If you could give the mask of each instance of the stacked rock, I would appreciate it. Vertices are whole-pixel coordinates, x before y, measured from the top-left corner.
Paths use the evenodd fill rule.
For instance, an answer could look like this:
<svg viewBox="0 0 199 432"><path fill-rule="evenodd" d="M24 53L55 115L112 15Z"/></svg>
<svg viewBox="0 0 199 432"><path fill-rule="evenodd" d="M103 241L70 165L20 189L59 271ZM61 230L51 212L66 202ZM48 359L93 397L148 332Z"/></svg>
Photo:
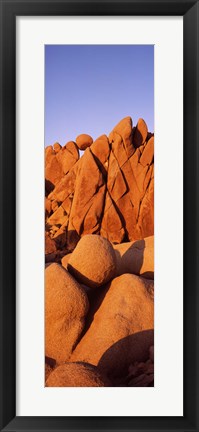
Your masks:
<svg viewBox="0 0 199 432"><path fill-rule="evenodd" d="M145 247L139 249L139 260L135 259L136 242L130 245L130 253L125 264L123 249L120 256L122 263L119 268L121 275L117 276L118 252L108 240L96 235L85 235L80 240L73 252L68 256L67 269L56 263L52 263L46 268L45 289L45 354L48 359L46 368L47 386L98 386L125 385L131 386L135 377L135 385L139 375L146 375L145 380L141 379L142 385L152 385L152 365L147 369L149 354L153 355L150 348L153 344L154 312L154 284L152 278L153 243L151 237L144 240ZM134 377L129 369L133 364L137 365L146 361L146 368L139 367ZM145 277L140 276L144 270Z"/></svg>
<svg viewBox="0 0 199 432"><path fill-rule="evenodd" d="M154 200L154 135L148 132L147 124L140 118L134 128L131 117L127 117L118 123L109 136L103 135L94 141L90 135L82 134L62 147L57 143L46 148L45 153L46 194L45 199L45 219L46 223L45 244L46 263L45 276L45 329L46 387L59 387L152 386L154 381Z"/></svg>
<svg viewBox="0 0 199 432"><path fill-rule="evenodd" d="M147 124L141 118L133 128L131 117L126 117L114 128L109 137L102 135L94 143L91 136L84 134L77 136L76 142L70 141L63 148L57 143L46 148L45 164L46 182L46 197L45 201L46 215L46 229L49 235L56 243L57 254L59 263L63 252L71 252L84 234L98 234L116 244L123 242L138 240L153 235L154 227L153 221L154 197L154 135L148 132ZM84 151L83 155L79 158L79 150Z"/></svg>

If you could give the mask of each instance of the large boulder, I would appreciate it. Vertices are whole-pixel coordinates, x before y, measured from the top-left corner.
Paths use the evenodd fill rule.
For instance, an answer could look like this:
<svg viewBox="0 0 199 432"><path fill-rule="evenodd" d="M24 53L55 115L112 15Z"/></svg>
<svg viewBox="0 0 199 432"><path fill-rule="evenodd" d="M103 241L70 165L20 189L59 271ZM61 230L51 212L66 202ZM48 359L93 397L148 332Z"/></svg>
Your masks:
<svg viewBox="0 0 199 432"><path fill-rule="evenodd" d="M84 327L85 316L86 316L88 309L88 301L86 293L67 271L60 264L53 263L46 268L45 273L45 350L46 356L54 359L58 362L65 361L69 358L79 338Z"/></svg>
<svg viewBox="0 0 199 432"><path fill-rule="evenodd" d="M151 236L144 239L131 242L122 243L114 246L116 256L117 266L117 276L127 273L135 274L136 275L140 275L146 278L153 279L154 277L154 236Z"/></svg>
<svg viewBox="0 0 199 432"><path fill-rule="evenodd" d="M82 134L78 136L77 135L76 142L76 143L79 149L84 151L85 149L86 151L86 148L90 147L93 142L93 140L91 136L87 134Z"/></svg>
<svg viewBox="0 0 199 432"><path fill-rule="evenodd" d="M116 260L114 250L110 242L102 237L97 235L84 235L80 240L75 249L71 255L68 262L68 269L75 277L79 282L84 284L91 288L95 288L105 284L109 281L115 276L116 272Z"/></svg>
<svg viewBox="0 0 199 432"><path fill-rule="evenodd" d="M95 314L92 323L72 354L71 361L81 361L88 362L95 365L99 365L108 375L114 376L124 372L133 361L146 361L149 348L153 343L154 312L153 291L153 282L144 278L129 274L125 274L114 279L107 288L102 302Z"/></svg>
<svg viewBox="0 0 199 432"><path fill-rule="evenodd" d="M110 386L111 384L107 377L96 367L92 365L85 363L78 362L76 363L66 363L58 366L48 377L46 383L46 387L101 387Z"/></svg>

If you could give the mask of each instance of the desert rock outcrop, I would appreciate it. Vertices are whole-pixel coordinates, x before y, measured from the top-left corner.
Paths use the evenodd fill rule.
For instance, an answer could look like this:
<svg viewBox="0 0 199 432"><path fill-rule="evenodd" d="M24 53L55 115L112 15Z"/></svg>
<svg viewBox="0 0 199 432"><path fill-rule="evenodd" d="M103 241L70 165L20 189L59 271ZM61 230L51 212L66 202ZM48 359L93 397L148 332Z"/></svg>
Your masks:
<svg viewBox="0 0 199 432"><path fill-rule="evenodd" d="M106 386L149 387L154 385L154 145L154 134L148 131L147 125L141 117L134 127L131 117L124 117L113 129L109 135L101 135L94 142L90 135L84 134L77 136L76 140L67 142L63 147L58 143L45 149L45 254L46 261L45 280L45 345L47 386L58 387L102 387Z"/></svg>
<svg viewBox="0 0 199 432"><path fill-rule="evenodd" d="M123 242L139 240L154 234L153 216L154 208L154 135L148 132L147 126L143 119L139 119L137 124L134 128L131 117L126 117L118 123L108 137L104 134L94 141L89 135L84 134L77 136L76 142L70 141L62 149L58 143L46 148L45 164L46 178L46 229L57 245L58 250L70 252L74 249L80 238L86 234L98 234L115 244L119 244ZM79 160L79 149L86 150Z"/></svg>

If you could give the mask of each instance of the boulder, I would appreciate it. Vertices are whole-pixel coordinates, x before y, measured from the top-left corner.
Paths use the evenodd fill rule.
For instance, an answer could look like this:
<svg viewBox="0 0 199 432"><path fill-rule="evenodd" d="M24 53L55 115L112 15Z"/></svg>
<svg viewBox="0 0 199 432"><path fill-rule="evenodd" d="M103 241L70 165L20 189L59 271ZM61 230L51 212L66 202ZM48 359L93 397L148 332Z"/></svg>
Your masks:
<svg viewBox="0 0 199 432"><path fill-rule="evenodd" d="M99 287L103 285L109 281L115 276L116 270L116 262L114 250L110 242L102 237L97 235L84 235L80 240L75 249L72 253L69 259L68 264L68 270L79 282L84 284L89 287L94 288Z"/></svg>
<svg viewBox="0 0 199 432"><path fill-rule="evenodd" d="M95 313L94 318L89 328L75 349L70 359L72 361L82 361L97 365L105 371L108 376L115 376L125 372L129 365L135 361L145 361L148 357L149 348L153 343L154 311L154 306L153 297L151 293L153 282L138 276L129 274L125 274L114 279L108 286L103 300L99 308Z"/></svg>
<svg viewBox="0 0 199 432"><path fill-rule="evenodd" d="M82 134L78 136L77 135L76 142L76 143L79 149L84 151L85 149L86 151L86 148L90 147L93 142L93 140L91 136L87 134Z"/></svg>
<svg viewBox="0 0 199 432"><path fill-rule="evenodd" d="M52 188L60 181L64 174L61 166L58 161L56 157L56 154L52 154L46 161L45 170L45 176L47 188L47 190L50 190L50 185L52 185L51 188Z"/></svg>
<svg viewBox="0 0 199 432"><path fill-rule="evenodd" d="M61 152L60 151L57 155L57 159L62 167L64 174L67 174L79 159L79 151L77 146L74 141L70 141L62 147Z"/></svg>
<svg viewBox="0 0 199 432"><path fill-rule="evenodd" d="M132 119L129 115L128 117L123 118L114 128L112 132L110 133L109 137L109 141L112 142L119 137L124 144L125 150L128 158L129 157L134 153L134 148L132 140Z"/></svg>
<svg viewBox="0 0 199 432"><path fill-rule="evenodd" d="M79 338L84 327L84 322L88 309L88 301L86 293L81 287L65 269L61 265L54 263L47 267L45 271L45 348L46 356L56 360L57 362L66 361L71 354Z"/></svg>
<svg viewBox="0 0 199 432"><path fill-rule="evenodd" d="M136 127L133 132L133 143L135 148L137 148L141 146L146 140L148 134L148 130L147 126L145 122L142 118L140 118L137 123Z"/></svg>
<svg viewBox="0 0 199 432"><path fill-rule="evenodd" d="M70 260L71 253L66 254L61 260L61 263L64 268L67 269L69 258Z"/></svg>
<svg viewBox="0 0 199 432"><path fill-rule="evenodd" d="M75 230L79 236L87 234L99 234L102 214L104 205L105 193L106 186L104 177L93 154L90 149L87 149L81 159L81 165L79 168L75 186L75 188L70 215L69 230Z"/></svg>
<svg viewBox="0 0 199 432"><path fill-rule="evenodd" d="M153 279L154 277L154 236L146 238L142 240L138 240L134 242L128 242L119 244L114 246L116 256L117 268L117 276L127 273L135 274L136 275L140 275L146 278Z"/></svg>
<svg viewBox="0 0 199 432"><path fill-rule="evenodd" d="M140 163L145 167L147 165L151 165L153 161L154 155L154 137L152 136L148 141L146 145L145 144L144 149L143 151L140 159Z"/></svg>
<svg viewBox="0 0 199 432"><path fill-rule="evenodd" d="M107 171L108 165L108 160L110 153L110 146L108 138L106 135L101 135L103 136L98 137L95 141L91 146L90 149L92 153L94 156L99 168L103 169L104 167Z"/></svg>
<svg viewBox="0 0 199 432"><path fill-rule="evenodd" d="M54 142L53 148L55 152L56 153L57 153L61 150L62 146L57 142L55 144Z"/></svg>
<svg viewBox="0 0 199 432"><path fill-rule="evenodd" d="M46 387L100 387L111 386L111 384L107 377L96 367L87 363L79 362L75 363L67 363L59 365L48 377L46 383Z"/></svg>

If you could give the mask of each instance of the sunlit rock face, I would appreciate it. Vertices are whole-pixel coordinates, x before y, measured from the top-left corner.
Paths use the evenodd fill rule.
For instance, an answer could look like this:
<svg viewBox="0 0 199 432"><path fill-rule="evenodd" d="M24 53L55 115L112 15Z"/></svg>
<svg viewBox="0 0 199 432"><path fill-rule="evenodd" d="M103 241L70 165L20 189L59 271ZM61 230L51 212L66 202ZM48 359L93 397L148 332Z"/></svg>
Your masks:
<svg viewBox="0 0 199 432"><path fill-rule="evenodd" d="M148 131L147 125L143 119L139 119L137 125L133 126L131 117L126 117L119 122L108 136L102 135L94 141L90 135L84 134L77 136L76 142L70 141L63 148L57 143L46 148L45 164L46 176L46 230L48 234L56 243L57 259L61 259L64 254L73 250L82 236L88 234L98 234L107 239L114 244L119 244L123 242L139 240L154 234L154 135Z"/></svg>

